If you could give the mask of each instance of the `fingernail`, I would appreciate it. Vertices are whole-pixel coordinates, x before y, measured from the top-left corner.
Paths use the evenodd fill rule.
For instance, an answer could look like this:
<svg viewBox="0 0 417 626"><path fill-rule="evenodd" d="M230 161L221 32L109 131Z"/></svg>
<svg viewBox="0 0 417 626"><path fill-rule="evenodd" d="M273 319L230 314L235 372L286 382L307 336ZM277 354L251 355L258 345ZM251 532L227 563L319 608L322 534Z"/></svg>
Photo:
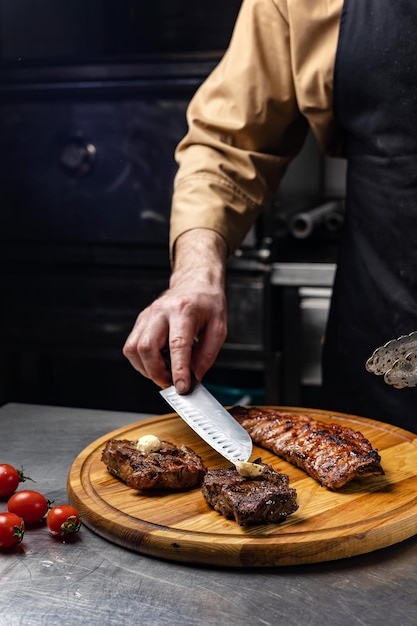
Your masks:
<svg viewBox="0 0 417 626"><path fill-rule="evenodd" d="M186 389L186 386L184 381L182 380L180 380L176 382L175 387L178 393L183 394L181 393L185 393Z"/></svg>

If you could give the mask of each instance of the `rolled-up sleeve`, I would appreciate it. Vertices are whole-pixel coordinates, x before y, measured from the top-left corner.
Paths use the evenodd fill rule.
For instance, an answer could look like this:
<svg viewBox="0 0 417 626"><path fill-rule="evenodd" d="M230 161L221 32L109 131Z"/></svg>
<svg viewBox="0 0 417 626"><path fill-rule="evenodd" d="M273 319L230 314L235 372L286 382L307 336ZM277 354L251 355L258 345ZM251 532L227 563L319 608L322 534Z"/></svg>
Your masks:
<svg viewBox="0 0 417 626"><path fill-rule="evenodd" d="M176 157L179 167L174 186L170 235L171 249L179 234L194 228L208 228L219 232L226 240L231 253L238 247L261 209L278 187L289 163L302 147L308 130L308 123L298 108L293 77L288 20L273 0L244 0L229 47L220 63L197 91L187 110L188 132L177 148Z"/></svg>

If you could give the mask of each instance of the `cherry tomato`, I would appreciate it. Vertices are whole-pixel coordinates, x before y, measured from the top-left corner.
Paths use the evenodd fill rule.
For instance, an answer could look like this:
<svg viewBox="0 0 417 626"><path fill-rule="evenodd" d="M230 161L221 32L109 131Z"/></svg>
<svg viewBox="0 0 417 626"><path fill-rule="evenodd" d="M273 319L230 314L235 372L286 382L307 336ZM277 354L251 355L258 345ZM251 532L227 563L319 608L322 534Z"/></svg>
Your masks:
<svg viewBox="0 0 417 626"><path fill-rule="evenodd" d="M7 497L13 494L16 490L20 482L24 482L26 480L32 480L23 474L23 468L20 470L15 469L14 467L8 464L0 464L0 497Z"/></svg>
<svg viewBox="0 0 417 626"><path fill-rule="evenodd" d="M25 527L23 519L14 513L8 512L2 512L0 515L0 548L6 548L12 546L21 542L24 535Z"/></svg>
<svg viewBox="0 0 417 626"><path fill-rule="evenodd" d="M70 505L64 504L51 508L49 511L46 518L46 524L51 533L58 536L64 536L70 533L75 533L79 531L81 525L80 516L77 510Z"/></svg>
<svg viewBox="0 0 417 626"><path fill-rule="evenodd" d="M40 521L44 517L48 510L50 503L41 493L29 490L23 490L12 495L8 502L7 507L10 512L14 513L22 518L26 524L32 524Z"/></svg>

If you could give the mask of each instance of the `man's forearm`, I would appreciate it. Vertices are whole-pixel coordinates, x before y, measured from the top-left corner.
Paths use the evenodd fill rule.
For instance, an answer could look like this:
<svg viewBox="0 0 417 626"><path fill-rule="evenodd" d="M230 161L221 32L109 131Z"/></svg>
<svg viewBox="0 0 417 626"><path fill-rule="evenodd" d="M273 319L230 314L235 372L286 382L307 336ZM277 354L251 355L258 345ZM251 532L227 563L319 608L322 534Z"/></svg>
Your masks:
<svg viewBox="0 0 417 626"><path fill-rule="evenodd" d="M190 280L190 285L195 283L195 281L203 280L211 285L224 286L225 278L225 269L227 257L227 245L223 237L214 230L201 228L187 231L180 236L175 245L174 253L173 270L170 283L170 288L175 287L178 281Z"/></svg>

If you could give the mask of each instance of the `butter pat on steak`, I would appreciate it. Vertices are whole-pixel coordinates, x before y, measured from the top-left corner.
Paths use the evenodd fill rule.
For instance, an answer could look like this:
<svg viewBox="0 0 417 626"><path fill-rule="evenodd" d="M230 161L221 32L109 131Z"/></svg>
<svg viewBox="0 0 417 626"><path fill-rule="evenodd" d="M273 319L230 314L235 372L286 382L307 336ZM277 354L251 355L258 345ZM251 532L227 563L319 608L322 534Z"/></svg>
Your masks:
<svg viewBox="0 0 417 626"><path fill-rule="evenodd" d="M358 431L336 424L329 424L314 419L306 415L280 411L276 409L263 407L245 407L235 406L230 409L230 413L248 432L255 444L271 451L280 457L303 470L322 485L330 489L338 489L354 479L366 476L384 474L380 461L381 457L368 440Z"/></svg>
<svg viewBox="0 0 417 626"><path fill-rule="evenodd" d="M241 475L235 468L208 470L203 480L202 491L204 497L210 506L227 518L234 519L240 526L267 524L275 524L283 521L289 515L299 509L296 500L296 491L288 485L289 480L287 475L275 472L272 467L263 463L263 471L255 477L248 478Z"/></svg>
<svg viewBox="0 0 417 626"><path fill-rule="evenodd" d="M110 473L118 478L130 487L139 490L185 490L200 485L207 470L203 464L201 457L185 445L177 446L161 439L159 451L138 451L136 441L110 439L106 444L101 458Z"/></svg>

